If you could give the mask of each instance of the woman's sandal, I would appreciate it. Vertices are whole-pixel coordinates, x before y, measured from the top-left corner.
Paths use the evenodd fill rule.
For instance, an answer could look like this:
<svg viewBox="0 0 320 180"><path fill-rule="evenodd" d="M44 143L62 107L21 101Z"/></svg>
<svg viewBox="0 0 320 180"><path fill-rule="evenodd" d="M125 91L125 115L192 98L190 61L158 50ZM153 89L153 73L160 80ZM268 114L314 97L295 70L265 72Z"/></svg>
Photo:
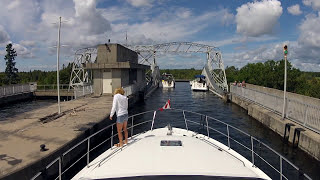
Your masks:
<svg viewBox="0 0 320 180"><path fill-rule="evenodd" d="M120 143L116 143L118 144L114 144L114 146L118 147L122 147L120 145Z"/></svg>

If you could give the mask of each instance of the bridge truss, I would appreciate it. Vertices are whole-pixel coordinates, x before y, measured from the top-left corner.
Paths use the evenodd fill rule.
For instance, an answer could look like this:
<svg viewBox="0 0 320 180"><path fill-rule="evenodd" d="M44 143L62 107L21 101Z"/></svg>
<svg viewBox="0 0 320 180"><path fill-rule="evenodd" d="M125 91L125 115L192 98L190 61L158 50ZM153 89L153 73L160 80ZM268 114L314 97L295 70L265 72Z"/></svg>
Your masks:
<svg viewBox="0 0 320 180"><path fill-rule="evenodd" d="M72 66L72 70L70 78L69 86L69 90L74 88L75 93L79 96L92 93L93 92L92 87L92 71L84 68L87 63L91 63L95 62L97 55L97 47L88 47L90 48L85 48L77 50L75 53L73 62Z"/></svg>
<svg viewBox="0 0 320 180"><path fill-rule="evenodd" d="M168 53L205 53L207 56L207 61L205 66L202 72L202 74L206 75L207 79L207 83L210 87L217 95L221 96L228 91L227 79L226 78L223 60L222 59L222 55L220 51L217 47L196 43L187 42L172 42L168 43L153 45L143 45L129 46L127 47L137 52L141 58L140 63L150 63L153 74L155 74L155 67L157 67L156 60L156 54L162 55ZM155 80L158 77L154 77Z"/></svg>
<svg viewBox="0 0 320 180"><path fill-rule="evenodd" d="M140 58L139 63L142 64L147 64L151 65L151 72L152 70L151 77L147 76L147 81L152 81L155 85L160 82L160 73L159 68L156 62L156 54L163 55L169 53L205 53L207 56L206 60L207 60L206 64L202 72L207 78L207 83L214 92L218 95L222 96L224 92L228 91L227 81L223 62L222 57L220 50L216 47L201 44L197 43L187 42L172 42L168 43L153 45L146 45L126 46L130 49L137 52ZM80 86L83 87L88 85L92 85L92 72L84 68L86 63L91 63L95 62L97 55L97 47L90 47L77 50L74 57L74 61L72 70L70 80L69 88L76 88ZM149 74L150 72L146 72Z"/></svg>

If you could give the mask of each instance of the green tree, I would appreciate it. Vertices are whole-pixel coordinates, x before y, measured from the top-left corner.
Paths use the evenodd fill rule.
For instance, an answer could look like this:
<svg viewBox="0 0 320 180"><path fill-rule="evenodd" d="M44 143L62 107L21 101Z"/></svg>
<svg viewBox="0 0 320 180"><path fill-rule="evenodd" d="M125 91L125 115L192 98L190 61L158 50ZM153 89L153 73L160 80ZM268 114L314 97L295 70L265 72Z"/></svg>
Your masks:
<svg viewBox="0 0 320 180"><path fill-rule="evenodd" d="M14 84L18 83L18 70L15 66L16 62L14 62L15 58L17 55L16 51L13 48L12 44L10 43L6 46L6 50L7 54L5 55L6 67L5 72L6 76L5 81L6 84Z"/></svg>
<svg viewBox="0 0 320 180"><path fill-rule="evenodd" d="M227 65L227 69L226 67L225 71L227 78L228 83L236 81L238 78L239 70L234 66L232 66L228 67Z"/></svg>

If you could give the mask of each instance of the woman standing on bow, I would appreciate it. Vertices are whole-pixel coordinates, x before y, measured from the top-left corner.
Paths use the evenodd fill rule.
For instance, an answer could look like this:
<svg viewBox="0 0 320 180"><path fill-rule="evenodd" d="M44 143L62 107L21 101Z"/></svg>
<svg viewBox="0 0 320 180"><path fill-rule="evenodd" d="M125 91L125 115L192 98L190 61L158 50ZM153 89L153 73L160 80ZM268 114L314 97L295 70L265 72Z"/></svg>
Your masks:
<svg viewBox="0 0 320 180"><path fill-rule="evenodd" d="M118 147L122 147L123 145L123 137L122 130L124 133L125 141L124 143L127 144L128 142L128 133L127 129L128 113L128 99L125 95L124 97L124 92L123 88L117 88L114 93L113 103L110 115L110 119L111 121L114 114L115 112L117 116L117 129L119 141L119 143L115 145Z"/></svg>

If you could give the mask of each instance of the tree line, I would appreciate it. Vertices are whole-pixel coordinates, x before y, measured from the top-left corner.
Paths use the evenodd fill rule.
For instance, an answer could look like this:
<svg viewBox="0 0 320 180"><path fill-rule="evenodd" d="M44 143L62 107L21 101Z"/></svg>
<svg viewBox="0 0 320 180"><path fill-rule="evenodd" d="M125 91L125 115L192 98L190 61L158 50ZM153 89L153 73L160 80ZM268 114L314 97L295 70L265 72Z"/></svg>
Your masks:
<svg viewBox="0 0 320 180"><path fill-rule="evenodd" d="M160 72L161 74L166 73L172 74L173 75L175 79L184 80L193 80L195 75L197 75L201 74L202 70L197 70L193 68L189 69L161 69Z"/></svg>
<svg viewBox="0 0 320 180"><path fill-rule="evenodd" d="M11 43L6 46L6 54L4 58L6 65L5 72L0 72L0 86L4 85L19 84L27 83L32 82L36 82L41 85L41 84L45 85L46 84L56 84L57 82L57 75L56 71L47 71L35 70L27 72L18 72L18 69L14 66L16 65L15 58L17 54L13 47ZM69 84L70 76L72 69L72 63L69 63L66 67L63 63L63 67L60 73L60 84Z"/></svg>
<svg viewBox="0 0 320 180"><path fill-rule="evenodd" d="M239 69L233 66L228 67L225 69L228 83L237 81L238 82L244 81L248 83L266 87L282 90L284 89L284 60L276 61L270 60L263 63L250 63ZM287 91L317 98L320 98L320 72L303 72L298 69L293 67L291 63L288 60L287 65Z"/></svg>
<svg viewBox="0 0 320 180"><path fill-rule="evenodd" d="M50 71L32 70L34 71L24 72L17 72L17 77L18 77L15 81L15 83L10 83L13 84L20 84L32 82L37 82L38 85L40 85L57 84L57 71ZM72 70L72 63L69 63L67 66L63 65L63 68L58 72L60 72L59 77L60 81L58 82L61 84L69 84L71 72ZM6 75L4 72L0 72L0 86L3 85L9 85L6 80Z"/></svg>
<svg viewBox="0 0 320 180"><path fill-rule="evenodd" d="M241 68L237 68L234 66L227 67L225 70L228 83L235 82L235 81L240 82L244 81L251 84L283 90L284 82L284 60L275 61L273 60L269 60L263 63L249 63ZM41 85L52 84L56 84L56 71L47 71L35 70L27 72L18 72L18 70L15 66L15 58L17 54L13 48L11 43L6 46L6 54L4 58L6 62L6 67L5 72L0 72L0 85L16 84L21 83L36 82ZM292 65L288 60L287 69L287 91L317 98L320 98L320 72L304 72L292 66ZM192 69L164 69L160 70L160 73L171 73L176 79L193 80L195 75L201 74L202 70ZM66 67L65 64L60 72L60 84L68 84L69 82L73 64L69 63Z"/></svg>

